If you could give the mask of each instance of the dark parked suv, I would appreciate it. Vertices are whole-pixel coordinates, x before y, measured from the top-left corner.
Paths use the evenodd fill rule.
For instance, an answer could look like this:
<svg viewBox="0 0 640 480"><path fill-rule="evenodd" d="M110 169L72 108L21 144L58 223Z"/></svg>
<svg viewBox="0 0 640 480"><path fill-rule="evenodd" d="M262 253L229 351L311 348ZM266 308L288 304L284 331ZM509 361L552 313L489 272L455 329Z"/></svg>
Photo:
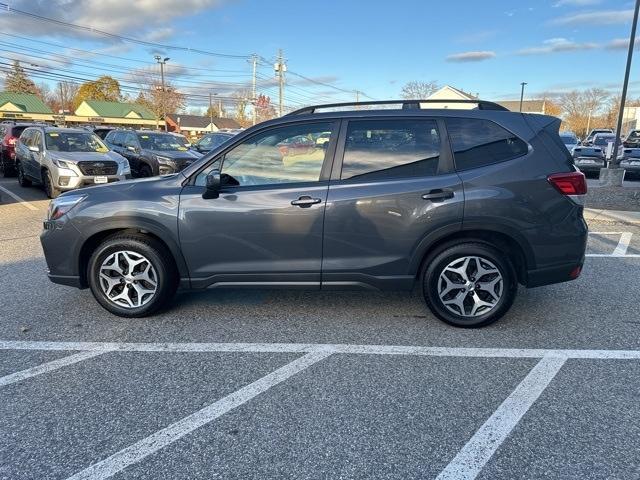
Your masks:
<svg viewBox="0 0 640 480"><path fill-rule="evenodd" d="M112 130L105 136L105 142L116 152L128 159L133 175L137 177L147 177L159 175L171 174L180 171L202 156L190 150L183 144L184 138L180 139L175 134L144 130L135 131L127 130Z"/></svg>
<svg viewBox="0 0 640 480"><path fill-rule="evenodd" d="M91 289L98 302L112 313L130 318L151 314L169 302L177 288L190 289L234 287L336 289L411 290L417 281L432 312L447 323L465 327L486 325L501 317L511 306L519 284L532 287L576 279L582 270L587 234L581 202L587 186L558 135L559 119L549 116L515 113L489 102L478 101L475 109L428 109L429 101L372 102L388 108L355 108L351 105L310 107L248 129L175 175L90 188L53 200L41 239L52 282ZM299 137L330 139L295 153L284 147Z"/></svg>

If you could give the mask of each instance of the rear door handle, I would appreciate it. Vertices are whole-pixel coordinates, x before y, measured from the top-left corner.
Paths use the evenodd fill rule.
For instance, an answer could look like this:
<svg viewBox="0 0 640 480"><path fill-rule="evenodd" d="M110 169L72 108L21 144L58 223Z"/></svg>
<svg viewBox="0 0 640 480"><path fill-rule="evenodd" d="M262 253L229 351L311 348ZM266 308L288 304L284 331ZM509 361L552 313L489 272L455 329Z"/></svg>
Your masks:
<svg viewBox="0 0 640 480"><path fill-rule="evenodd" d="M302 208L307 208L311 206L312 205L317 204L322 202L322 199L318 198L313 198L309 196L302 196L297 199L298 200L293 200L290 205L298 206Z"/></svg>
<svg viewBox="0 0 640 480"><path fill-rule="evenodd" d="M433 189L427 193L422 195L422 198L426 200L436 201L440 201L453 198L454 196L454 191L447 189Z"/></svg>

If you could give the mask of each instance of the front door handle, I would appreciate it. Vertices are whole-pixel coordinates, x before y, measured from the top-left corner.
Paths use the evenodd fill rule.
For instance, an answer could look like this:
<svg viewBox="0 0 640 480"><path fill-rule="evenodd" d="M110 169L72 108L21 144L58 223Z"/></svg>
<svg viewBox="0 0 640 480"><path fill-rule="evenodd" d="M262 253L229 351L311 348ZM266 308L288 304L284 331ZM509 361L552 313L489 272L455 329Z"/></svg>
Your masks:
<svg viewBox="0 0 640 480"><path fill-rule="evenodd" d="M426 200L430 200L435 202L453 198L454 196L454 191L447 189L433 189L427 193L422 195L422 198Z"/></svg>
<svg viewBox="0 0 640 480"><path fill-rule="evenodd" d="M293 200L290 205L298 206L302 208L307 208L311 206L312 205L317 204L322 202L322 199L318 198L313 198L309 196L302 196L297 199L298 200Z"/></svg>

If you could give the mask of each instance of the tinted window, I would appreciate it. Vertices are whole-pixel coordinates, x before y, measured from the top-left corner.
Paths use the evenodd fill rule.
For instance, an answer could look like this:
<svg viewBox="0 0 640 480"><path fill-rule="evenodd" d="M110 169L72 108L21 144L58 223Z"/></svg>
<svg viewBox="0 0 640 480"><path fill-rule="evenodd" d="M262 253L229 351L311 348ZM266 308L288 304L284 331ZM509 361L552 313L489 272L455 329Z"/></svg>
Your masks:
<svg viewBox="0 0 640 480"><path fill-rule="evenodd" d="M137 148L138 146L138 142L135 134L131 133L124 133L122 138L121 141L122 142L122 146L127 147L131 146Z"/></svg>
<svg viewBox="0 0 640 480"><path fill-rule="evenodd" d="M403 177L431 176L437 174L440 150L440 138L435 119L422 119L400 120L386 119L384 120L350 121L347 132L341 178L375 179ZM322 142L321 136L316 140Z"/></svg>
<svg viewBox="0 0 640 480"><path fill-rule="evenodd" d="M459 170L471 169L512 159L524 155L528 152L528 145L515 135L493 122L487 120L466 118L447 118L446 123L450 141L454 152L456 167Z"/></svg>
<svg viewBox="0 0 640 480"><path fill-rule="evenodd" d="M183 151L188 149L182 144L183 140L177 137L176 135L159 133L140 133L138 136L141 148L150 150L161 151ZM127 141L127 145L129 145L128 140Z"/></svg>
<svg viewBox="0 0 640 480"><path fill-rule="evenodd" d="M576 143L577 140L576 137L569 135L561 135L560 137L562 141L566 144L571 144Z"/></svg>
<svg viewBox="0 0 640 480"><path fill-rule="evenodd" d="M251 186L318 181L325 158L328 144L318 144L312 139L319 134L332 135L333 123L317 123L274 128L250 137L225 154L222 160L222 181L228 185ZM204 185L206 175L212 168L219 168L220 162L217 160L201 173L196 180L196 185ZM296 141L295 147L291 139L303 137L307 141Z"/></svg>

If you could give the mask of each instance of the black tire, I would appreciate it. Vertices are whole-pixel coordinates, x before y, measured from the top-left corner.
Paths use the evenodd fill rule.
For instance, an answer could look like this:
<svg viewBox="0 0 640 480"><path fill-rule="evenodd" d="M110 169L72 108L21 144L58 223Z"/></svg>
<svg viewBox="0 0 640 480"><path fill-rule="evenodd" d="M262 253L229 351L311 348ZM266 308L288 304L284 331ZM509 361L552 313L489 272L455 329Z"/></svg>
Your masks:
<svg viewBox="0 0 640 480"><path fill-rule="evenodd" d="M27 177L25 173L21 163L19 161L16 166L17 168L17 176L18 182L21 187L30 187L32 184L31 180Z"/></svg>
<svg viewBox="0 0 640 480"><path fill-rule="evenodd" d="M161 243L155 239L142 234L129 234L123 233L111 236L101 243L92 254L87 267L87 279L93 295L100 305L112 314L122 317L131 318L137 318L150 315L164 308L173 298L178 285L178 274L173 257ZM138 307L127 307L121 306L112 301L103 290L100 283L100 267L107 258L118 251L129 251L145 257L155 270L155 277L157 281L157 287L155 292L146 303ZM130 288L126 284L122 288Z"/></svg>
<svg viewBox="0 0 640 480"><path fill-rule="evenodd" d="M150 177L154 175L150 166L146 164L142 164L140 168L139 173L139 177L144 178Z"/></svg>
<svg viewBox="0 0 640 480"><path fill-rule="evenodd" d="M43 170L42 175L42 180L44 187L45 192L48 198L52 199L56 198L60 195L61 191L54 184L52 176L50 170Z"/></svg>
<svg viewBox="0 0 640 480"><path fill-rule="evenodd" d="M423 294L428 307L441 320L456 327L471 328L486 326L500 319L510 308L516 296L518 285L516 272L511 261L507 256L488 244L466 241L445 245L432 253L427 259L423 270L422 283ZM470 261L471 280L470 291L466 291L461 287L444 296L444 300L440 299L439 288L446 285L445 280L440 281L441 275L450 264L465 257L476 257L482 260L490 262L497 270L502 277L502 287L499 298L492 307L480 307L477 316L471 316L475 295L484 300L494 301L487 291L483 291L478 287L480 278L474 279L473 272L475 260ZM468 305L469 311L465 311L466 316L460 313L460 307L453 305L449 308L443 303L459 295L470 297L463 306ZM485 280L496 279L495 275L483 276Z"/></svg>

